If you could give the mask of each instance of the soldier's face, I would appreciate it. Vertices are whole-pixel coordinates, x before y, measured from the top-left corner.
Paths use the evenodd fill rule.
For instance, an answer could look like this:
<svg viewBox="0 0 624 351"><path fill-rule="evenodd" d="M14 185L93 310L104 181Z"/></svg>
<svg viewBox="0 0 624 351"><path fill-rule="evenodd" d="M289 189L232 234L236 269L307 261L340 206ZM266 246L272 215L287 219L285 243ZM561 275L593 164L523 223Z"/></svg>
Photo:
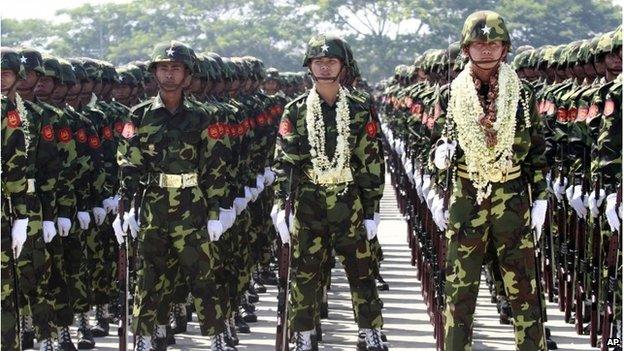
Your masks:
<svg viewBox="0 0 624 351"><path fill-rule="evenodd" d="M596 72L592 63L586 63L583 65L583 69L587 77L593 78L596 76Z"/></svg>
<svg viewBox="0 0 624 351"><path fill-rule="evenodd" d="M264 86L264 90L266 90L268 92L273 92L277 91L278 87L278 84L276 80L270 79L272 80L265 81Z"/></svg>
<svg viewBox="0 0 624 351"><path fill-rule="evenodd" d="M18 89L22 91L28 91L33 90L37 83L40 77L40 75L36 72L32 70L27 73L26 79L22 80L18 82Z"/></svg>
<svg viewBox="0 0 624 351"><path fill-rule="evenodd" d="M575 76L581 79L583 79L587 76L584 70L582 65L577 65L579 64L575 65L572 68L573 71Z"/></svg>
<svg viewBox="0 0 624 351"><path fill-rule="evenodd" d="M341 73L342 63L339 59L330 57L325 57L323 58L312 59L310 64L310 68L314 76L318 79L319 83L326 83L333 84L335 83L334 79Z"/></svg>
<svg viewBox="0 0 624 351"><path fill-rule="evenodd" d="M17 76L14 71L10 70L1 70L1 80L0 78L1 86L0 84L2 93L6 95L6 94L15 84L17 80Z"/></svg>
<svg viewBox="0 0 624 351"><path fill-rule="evenodd" d="M55 87L55 82L54 78L46 76L39 78L39 80L35 88L34 92L36 96L44 98L49 97L52 93Z"/></svg>
<svg viewBox="0 0 624 351"><path fill-rule="evenodd" d="M155 74L161 90L168 91L175 91L182 88L185 84L190 84L190 77L185 65L179 62L159 62L156 67Z"/></svg>
<svg viewBox="0 0 624 351"><path fill-rule="evenodd" d="M64 84L57 84L53 90L52 95L51 97L53 101L61 101L65 98L67 94L69 89L68 85Z"/></svg>
<svg viewBox="0 0 624 351"><path fill-rule="evenodd" d="M71 99L78 97L80 94L82 89L82 85L79 81L79 83L75 84L69 88L67 93L67 97Z"/></svg>
<svg viewBox="0 0 624 351"><path fill-rule="evenodd" d="M606 67L610 72L617 73L619 74L622 70L622 62L621 58L618 54L614 53L608 53L605 57L605 63Z"/></svg>
<svg viewBox="0 0 624 351"><path fill-rule="evenodd" d="M93 92L94 84L93 80L89 80L91 79L84 81L83 83L81 95L84 97L88 97L90 100L91 96L92 92Z"/></svg>
<svg viewBox="0 0 624 351"><path fill-rule="evenodd" d="M490 42L480 41L469 44L466 50L469 56L471 61L477 63L481 69L487 70L495 68L501 60L506 54L507 47L500 41L494 41Z"/></svg>
<svg viewBox="0 0 624 351"><path fill-rule="evenodd" d="M112 92L113 96L116 100L125 100L130 97L131 92L132 94L132 89L129 85L125 84L115 84Z"/></svg>

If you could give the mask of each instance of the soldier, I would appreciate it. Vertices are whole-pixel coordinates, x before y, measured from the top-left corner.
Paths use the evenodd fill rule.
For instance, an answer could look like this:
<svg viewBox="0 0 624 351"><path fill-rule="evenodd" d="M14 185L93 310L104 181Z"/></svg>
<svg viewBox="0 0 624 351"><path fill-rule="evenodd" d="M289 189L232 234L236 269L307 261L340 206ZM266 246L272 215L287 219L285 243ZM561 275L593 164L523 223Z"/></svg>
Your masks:
<svg viewBox="0 0 624 351"><path fill-rule="evenodd" d="M449 96L440 96L440 108L446 111L445 118L437 118L445 126L441 141L433 153L434 164L438 169L448 171L445 175L452 184L447 190L450 194L438 194L435 201L445 203L444 196L450 196L448 208L439 205L433 216L446 229L447 245L445 296L446 301L444 342L446 351L471 348L473 320L483 258L489 243L495 246L506 292L512 306L517 349L523 350L546 350L544 331L536 288L533 228L540 234L546 211L546 185L542 171L546 167L542 132L534 109L533 92L505 62L511 43L503 18L490 10L472 13L465 21L461 42L463 52L471 61L451 84Z"/></svg>
<svg viewBox="0 0 624 351"><path fill-rule="evenodd" d="M288 104L281 120L275 158L277 212L275 224L283 243L290 243L292 234L291 288L289 308L289 325L295 336L295 350L313 350L314 310L318 307L315 301L321 288L319 267L333 257L331 249L335 250L345 268L351 289L354 313L359 327L365 331L367 351L380 351L384 349L380 331L382 324L381 307L370 265L370 240L377 235L374 214L378 212L384 181L381 171L382 157L378 142L378 124L369 106L360 98L349 92L338 83L343 70L351 64L347 59L345 42L338 37L322 35L314 37L309 41L304 61L314 80L314 85L308 92ZM287 206L291 205L288 199L292 200L293 210L290 218L286 218Z"/></svg>
<svg viewBox="0 0 624 351"><path fill-rule="evenodd" d="M22 126L24 117L16 103L16 91L19 79L25 79L25 72L21 64L19 55L14 49L2 48L1 55L2 125L2 229L1 273L2 281L0 335L3 350L21 350L19 335L18 290L16 283L16 262L19 258L23 247L27 239L28 224L27 185L27 171L28 165L26 139Z"/></svg>
<svg viewBox="0 0 624 351"><path fill-rule="evenodd" d="M133 314L133 328L136 336L135 349L143 351L150 348L150 337L154 331L158 306L163 300L163 289L173 282L178 271L183 271L193 296L202 334L211 336L211 350L229 350L223 339L225 325L223 311L219 308L217 288L214 273L221 261L216 243L223 232L223 226L219 219L219 204L214 202L216 193L223 184L221 177L223 164L222 155L212 153L213 142L220 137L219 129L213 124L215 118L191 103L183 96L183 88L189 84L195 66L193 49L182 43L172 41L156 44L149 66L159 86L159 92L156 97L132 108L132 120L125 123L122 134L129 144L127 152L118 154L121 177L120 195L123 206L113 224L116 235L122 236L126 230L139 234L139 254L142 258ZM131 208L130 204L138 188L140 180L147 184L140 203ZM168 266L169 257L177 257L172 268Z"/></svg>

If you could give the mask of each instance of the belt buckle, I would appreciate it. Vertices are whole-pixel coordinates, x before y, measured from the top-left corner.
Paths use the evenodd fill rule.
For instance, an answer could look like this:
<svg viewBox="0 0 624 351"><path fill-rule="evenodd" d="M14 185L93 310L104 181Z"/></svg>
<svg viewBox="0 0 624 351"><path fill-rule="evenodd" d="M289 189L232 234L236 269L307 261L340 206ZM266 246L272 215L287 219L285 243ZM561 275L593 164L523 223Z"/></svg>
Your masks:
<svg viewBox="0 0 624 351"><path fill-rule="evenodd" d="M188 187L196 186L197 184L197 177L196 173L190 173L186 174L182 174L181 177L181 186L185 188Z"/></svg>
<svg viewBox="0 0 624 351"><path fill-rule="evenodd" d="M182 179L180 176L176 175L163 174L161 173L160 175L159 184L161 187L170 188L180 188L182 185Z"/></svg>
<svg viewBox="0 0 624 351"><path fill-rule="evenodd" d="M35 178L31 178L27 179L27 193L34 193L35 191Z"/></svg>

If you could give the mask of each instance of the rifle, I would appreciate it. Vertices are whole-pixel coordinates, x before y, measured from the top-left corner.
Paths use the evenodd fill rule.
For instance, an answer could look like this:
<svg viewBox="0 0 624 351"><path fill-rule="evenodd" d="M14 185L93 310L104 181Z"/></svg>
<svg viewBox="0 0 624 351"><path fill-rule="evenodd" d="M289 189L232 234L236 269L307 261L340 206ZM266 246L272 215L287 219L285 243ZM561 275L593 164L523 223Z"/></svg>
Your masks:
<svg viewBox="0 0 624 351"><path fill-rule="evenodd" d="M554 302L553 261L552 228L553 221L552 214L553 202L549 195L548 202L548 206L543 237L544 247L544 277L545 289L547 293L549 302Z"/></svg>
<svg viewBox="0 0 624 351"><path fill-rule="evenodd" d="M591 302L590 325L590 343L592 347L597 347L598 321L598 302L600 279L600 269L601 239L600 216L594 218L592 229L591 267L590 280L590 294ZM600 173L594 185L595 200L599 199L600 183Z"/></svg>
<svg viewBox="0 0 624 351"><path fill-rule="evenodd" d="M120 308L119 309L119 325L118 329L119 343L118 347L120 351L127 351L128 327L128 321L129 317L128 304L129 287L128 276L128 247L129 241L126 234L124 237L124 243L119 247L117 263L117 278L120 292L119 299ZM118 201L118 215L123 217L124 209L123 198Z"/></svg>
<svg viewBox="0 0 624 351"><path fill-rule="evenodd" d="M276 330L275 349L277 351L289 351L288 309L289 289L289 277L291 253L289 244L285 243L282 243L279 253L278 266L278 297L277 320ZM289 218L291 210L293 193L291 187L291 191L288 195L285 206L285 217L288 225ZM290 177L290 183L292 187L292 175L293 170L291 168Z"/></svg>
<svg viewBox="0 0 624 351"><path fill-rule="evenodd" d="M567 246L566 235L566 212L565 199L558 200L557 216L558 240L559 247L558 260L558 266L559 266L557 274L558 280L558 303L560 312L565 310L565 303L566 293L565 289L566 273ZM562 160L559 170L559 184L562 188L564 184L563 177L564 172ZM561 150L561 157L563 160L564 152L563 147Z"/></svg>
<svg viewBox="0 0 624 351"><path fill-rule="evenodd" d="M609 346L608 344L611 334L611 329L613 324L614 314L615 291L617 289L619 258L621 254L620 249L620 243L621 227L620 230L611 234L609 241L605 263L608 273L608 281L606 285L607 289L604 296L604 301L605 309L602 321L602 340L601 351L607 351ZM619 187L617 197L616 208L618 208L621 202L621 190Z"/></svg>
<svg viewBox="0 0 624 351"><path fill-rule="evenodd" d="M583 332L583 315L584 303L586 298L585 283L587 267L585 247L586 237L586 220L577 216L576 239L578 258L578 266L575 273L577 278L573 279L576 281L575 318L575 323L577 334L582 336ZM581 197L586 194L585 180L584 171L581 181ZM583 156L582 169L585 170L586 158L586 152L584 148Z"/></svg>

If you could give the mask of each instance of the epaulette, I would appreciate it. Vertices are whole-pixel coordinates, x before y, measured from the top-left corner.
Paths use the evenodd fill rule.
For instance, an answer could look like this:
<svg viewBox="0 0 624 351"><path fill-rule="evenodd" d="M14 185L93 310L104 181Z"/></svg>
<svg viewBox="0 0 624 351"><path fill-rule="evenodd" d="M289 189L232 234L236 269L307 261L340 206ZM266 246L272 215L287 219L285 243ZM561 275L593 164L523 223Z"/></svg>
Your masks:
<svg viewBox="0 0 624 351"><path fill-rule="evenodd" d="M285 108L286 110L290 108L293 105L303 100L308 97L308 92L306 92L296 97L288 103L286 104Z"/></svg>
<svg viewBox="0 0 624 351"><path fill-rule="evenodd" d="M137 104L130 108L130 113L133 114L140 109L144 108L152 104L154 98L149 98L151 99L146 99L146 100Z"/></svg>
<svg viewBox="0 0 624 351"><path fill-rule="evenodd" d="M31 101L25 100L24 101L28 108L32 109L35 113L40 115L43 114L44 110L40 105Z"/></svg>

